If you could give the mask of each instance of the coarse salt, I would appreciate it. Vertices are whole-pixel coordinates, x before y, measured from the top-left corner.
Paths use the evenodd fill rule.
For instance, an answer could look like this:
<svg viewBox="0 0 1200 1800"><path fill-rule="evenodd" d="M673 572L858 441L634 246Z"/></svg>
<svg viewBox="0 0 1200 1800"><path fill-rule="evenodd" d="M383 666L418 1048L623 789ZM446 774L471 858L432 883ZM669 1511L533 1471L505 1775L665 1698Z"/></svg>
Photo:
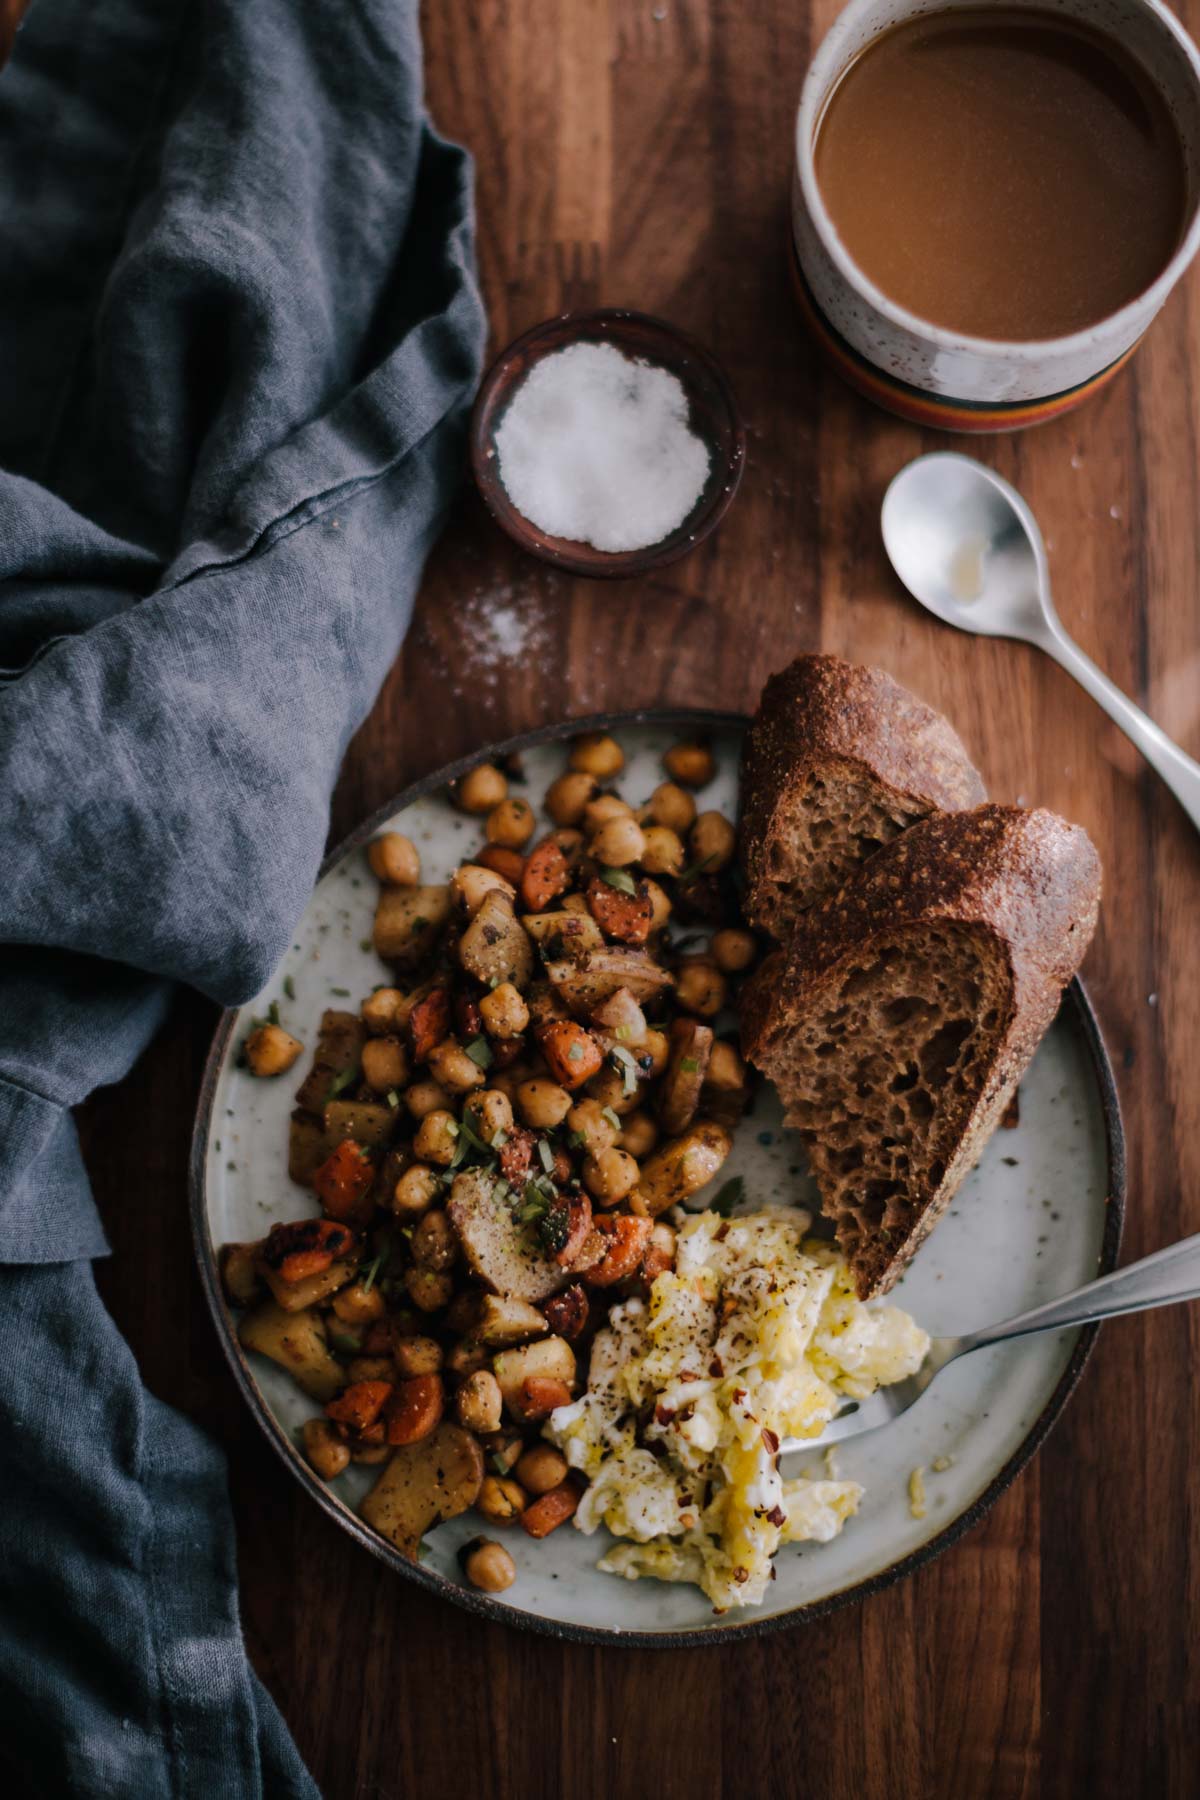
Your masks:
<svg viewBox="0 0 1200 1800"><path fill-rule="evenodd" d="M702 494L710 470L707 446L689 427L687 397L681 381L670 371L641 359L629 359L611 345L580 342L542 358L520 384L496 432L500 479L515 508L547 535L585 542L605 552L631 551L660 543L686 520Z"/></svg>

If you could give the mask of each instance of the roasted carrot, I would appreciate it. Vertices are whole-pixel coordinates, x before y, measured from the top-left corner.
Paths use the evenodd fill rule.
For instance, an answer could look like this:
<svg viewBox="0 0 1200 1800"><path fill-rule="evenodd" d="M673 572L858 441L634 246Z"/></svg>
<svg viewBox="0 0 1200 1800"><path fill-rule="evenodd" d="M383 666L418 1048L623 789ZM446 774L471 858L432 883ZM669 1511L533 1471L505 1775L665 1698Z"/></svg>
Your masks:
<svg viewBox="0 0 1200 1800"><path fill-rule="evenodd" d="M390 1445L399 1446L416 1443L429 1436L440 1422L444 1408L444 1391L442 1379L437 1373L409 1377L397 1385L388 1403L386 1419L387 1440Z"/></svg>
<svg viewBox="0 0 1200 1800"><path fill-rule="evenodd" d="M326 1404L325 1412L330 1419L358 1434L364 1433L375 1424L393 1390L393 1384L387 1381L369 1380L350 1384L339 1396Z"/></svg>
<svg viewBox="0 0 1200 1800"><path fill-rule="evenodd" d="M581 1086L599 1071L603 1062L603 1054L599 1045L583 1026L573 1020L553 1019L539 1026L535 1034L538 1044L555 1080L569 1091Z"/></svg>
<svg viewBox="0 0 1200 1800"><path fill-rule="evenodd" d="M415 1004L409 1016L408 1029L413 1059L417 1064L426 1062L430 1054L451 1033L452 1005L449 988L439 984Z"/></svg>
<svg viewBox="0 0 1200 1800"><path fill-rule="evenodd" d="M595 1266L583 1272L582 1280L590 1287L606 1287L629 1277L637 1270L649 1241L652 1228L650 1220L627 1214L598 1217L593 1226L609 1240L605 1256Z"/></svg>
<svg viewBox="0 0 1200 1800"><path fill-rule="evenodd" d="M613 886L601 876L596 875L586 889L586 899L589 910L606 937L627 944L636 945L645 943L649 935L653 919L653 904L645 882L638 882L632 894L621 891Z"/></svg>
<svg viewBox="0 0 1200 1800"><path fill-rule="evenodd" d="M368 1222L373 1211L370 1194L375 1175L375 1165L367 1153L353 1139L344 1139L317 1170L313 1178L313 1187L326 1213L337 1221L362 1225Z"/></svg>
<svg viewBox="0 0 1200 1800"><path fill-rule="evenodd" d="M261 1249L262 1263L287 1283L297 1282L324 1271L336 1260L348 1254L355 1242L354 1233L345 1225L326 1218L300 1220L273 1226Z"/></svg>
<svg viewBox="0 0 1200 1800"><path fill-rule="evenodd" d="M568 1481L550 1490L531 1503L520 1515L520 1525L532 1538L539 1539L545 1537L572 1516L578 1508L580 1494L574 1483Z"/></svg>
<svg viewBox="0 0 1200 1800"><path fill-rule="evenodd" d="M558 843L549 837L534 849L526 859L520 885L521 899L528 910L536 912L544 910L552 900L565 892L570 882L570 867L566 856Z"/></svg>

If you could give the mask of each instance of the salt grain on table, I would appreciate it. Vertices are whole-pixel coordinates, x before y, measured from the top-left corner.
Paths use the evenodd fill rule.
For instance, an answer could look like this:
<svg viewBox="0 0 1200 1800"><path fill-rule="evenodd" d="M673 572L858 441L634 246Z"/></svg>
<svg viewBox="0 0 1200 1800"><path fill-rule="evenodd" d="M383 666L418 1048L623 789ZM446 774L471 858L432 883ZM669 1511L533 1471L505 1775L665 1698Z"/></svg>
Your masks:
<svg viewBox="0 0 1200 1800"><path fill-rule="evenodd" d="M500 478L515 508L547 535L585 542L604 552L627 552L660 543L685 521L702 494L709 473L709 454L704 442L689 429L686 392L675 374L640 359L628 359L612 345L578 343L540 359L517 389L496 433Z"/></svg>

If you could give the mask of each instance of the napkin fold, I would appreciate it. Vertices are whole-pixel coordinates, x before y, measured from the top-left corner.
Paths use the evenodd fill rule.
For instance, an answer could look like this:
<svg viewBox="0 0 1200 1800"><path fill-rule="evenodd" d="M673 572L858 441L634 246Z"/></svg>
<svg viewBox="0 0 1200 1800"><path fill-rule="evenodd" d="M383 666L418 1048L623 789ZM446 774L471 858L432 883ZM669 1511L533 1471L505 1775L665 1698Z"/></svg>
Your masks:
<svg viewBox="0 0 1200 1800"><path fill-rule="evenodd" d="M203 1434L144 1390L132 1358L96 1295L89 1262L106 1250L69 1110L97 1086L121 1079L156 1030L176 980L230 1003L255 993L275 966L317 875L338 764L401 643L424 558L461 470L464 417L477 378L485 325L474 281L470 164L424 117L416 7L408 0L37 0L0 84L0 1485L0 1678L5 1726L0 1754L28 1794L226 1796L315 1793L274 1706L246 1663L237 1612L233 1530L221 1456Z"/></svg>

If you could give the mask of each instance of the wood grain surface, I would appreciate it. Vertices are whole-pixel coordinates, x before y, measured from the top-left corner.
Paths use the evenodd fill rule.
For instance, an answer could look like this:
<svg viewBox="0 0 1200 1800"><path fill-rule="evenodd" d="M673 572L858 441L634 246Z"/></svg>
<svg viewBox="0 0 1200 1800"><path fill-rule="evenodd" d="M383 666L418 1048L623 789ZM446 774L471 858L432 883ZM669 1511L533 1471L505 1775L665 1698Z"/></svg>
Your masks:
<svg viewBox="0 0 1200 1800"><path fill-rule="evenodd" d="M1106 865L1103 921L1085 970L1119 1073L1131 1164L1126 1259L1200 1229L1199 840L1167 794L1067 676L1023 646L967 640L918 613L888 574L876 521L885 483L911 456L949 442L877 414L815 364L789 298L784 240L793 108L810 54L838 8L830 0L429 0L425 20L433 114L477 154L482 273L496 345L561 307L623 303L666 315L722 357L748 422L749 460L740 497L714 540L654 580L613 587L575 582L523 559L465 494L432 564L405 652L349 752L332 813L335 837L412 777L491 738L574 713L668 702L750 707L765 676L796 651L819 646L883 665L955 720L997 797L1035 799L1088 826ZM328 1800L466 1795L517 1800L796 1795L839 1800L1196 1796L1200 1782L1200 1307L1177 1308L1107 1326L1081 1388L1047 1445L979 1529L913 1579L822 1624L719 1650L640 1652L571 1647L478 1622L387 1575L305 1499L261 1439L225 1371L190 1259L185 1153L212 1012L184 997L160 1043L123 1087L92 1102L85 1122L91 1165L116 1254L100 1273L106 1295L152 1386L212 1428L231 1456L247 1642ZM1086 650L1194 754L1200 754L1200 276L1178 289L1128 370L1083 412L1033 433L971 447L1021 487L1044 526L1060 613Z"/></svg>

